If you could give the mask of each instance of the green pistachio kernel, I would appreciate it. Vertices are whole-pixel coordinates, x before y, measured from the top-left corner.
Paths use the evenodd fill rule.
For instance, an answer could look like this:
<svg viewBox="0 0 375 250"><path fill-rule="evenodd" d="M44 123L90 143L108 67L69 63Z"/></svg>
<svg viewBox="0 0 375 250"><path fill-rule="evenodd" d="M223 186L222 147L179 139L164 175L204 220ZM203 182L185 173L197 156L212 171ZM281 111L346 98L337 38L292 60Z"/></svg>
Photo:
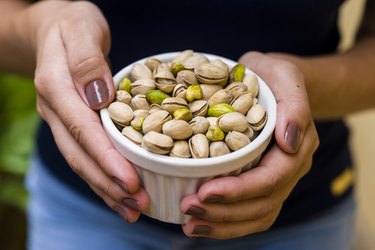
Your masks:
<svg viewBox="0 0 375 250"><path fill-rule="evenodd" d="M215 125L216 126L210 126L206 134L207 139L213 142L216 141L220 141L224 140L225 136L225 134L219 126Z"/></svg>
<svg viewBox="0 0 375 250"><path fill-rule="evenodd" d="M246 68L245 67L243 64L236 64L231 70L229 74L229 82L242 82L243 80Z"/></svg>
<svg viewBox="0 0 375 250"><path fill-rule="evenodd" d="M131 82L129 78L125 77L126 78L123 78L120 82L118 86L118 90L122 90L126 91L130 93L131 87Z"/></svg>
<svg viewBox="0 0 375 250"><path fill-rule="evenodd" d="M140 116L139 116L137 117L136 117L132 120L130 124L135 130L140 131L142 130L142 125L144 121L145 118Z"/></svg>
<svg viewBox="0 0 375 250"><path fill-rule="evenodd" d="M221 104L216 104L212 106L208 109L208 116L211 117L218 117L222 115L227 113L234 112L235 110L232 106L226 103L219 103Z"/></svg>
<svg viewBox="0 0 375 250"><path fill-rule="evenodd" d="M178 120L182 120L189 121L191 120L193 116L191 111L189 109L185 108L182 108L175 110L173 114L173 117Z"/></svg>
<svg viewBox="0 0 375 250"><path fill-rule="evenodd" d="M169 96L169 95L160 90L148 90L146 94L146 100L151 104L158 104L160 105L163 101L165 99L171 96Z"/></svg>
<svg viewBox="0 0 375 250"><path fill-rule="evenodd" d="M194 84L190 86L189 86L186 91L186 98L189 102L193 102L195 100L199 100L203 98L203 93L201 88L199 84Z"/></svg>

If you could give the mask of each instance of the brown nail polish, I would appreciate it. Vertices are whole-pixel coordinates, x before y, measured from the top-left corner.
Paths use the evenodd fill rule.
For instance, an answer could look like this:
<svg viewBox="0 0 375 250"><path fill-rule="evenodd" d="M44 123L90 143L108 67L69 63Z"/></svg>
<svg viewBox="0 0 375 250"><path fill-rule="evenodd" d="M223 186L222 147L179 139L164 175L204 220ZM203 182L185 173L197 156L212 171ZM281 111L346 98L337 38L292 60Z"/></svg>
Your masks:
<svg viewBox="0 0 375 250"><path fill-rule="evenodd" d="M139 202L131 198L126 198L122 201L123 203L123 204L131 209L136 211L139 212L140 212L140 207Z"/></svg>
<svg viewBox="0 0 375 250"><path fill-rule="evenodd" d="M91 109L96 109L103 103L107 102L109 98L109 92L107 86L105 82L101 80L95 80L86 86L85 91L86 97L89 105Z"/></svg>
<svg viewBox="0 0 375 250"><path fill-rule="evenodd" d="M288 124L285 134L285 140L290 147L291 147L293 151L297 151L300 143L300 131L299 127L295 124L291 123L292 124Z"/></svg>
<svg viewBox="0 0 375 250"><path fill-rule="evenodd" d="M128 192L128 188L126 184L121 181L121 180L114 176L114 177L111 178L116 182L116 184L122 188L126 193L130 193Z"/></svg>
<svg viewBox="0 0 375 250"><path fill-rule="evenodd" d="M211 228L209 226L203 225L196 225L193 229L192 234L195 235L202 236L206 236L211 232Z"/></svg>
<svg viewBox="0 0 375 250"><path fill-rule="evenodd" d="M210 195L204 199L203 202L209 203L222 202L224 199L224 197L219 195Z"/></svg>
<svg viewBox="0 0 375 250"><path fill-rule="evenodd" d="M207 212L203 209L199 207L195 206L190 206L185 212L186 215L189 215L197 217L204 217L206 213Z"/></svg>

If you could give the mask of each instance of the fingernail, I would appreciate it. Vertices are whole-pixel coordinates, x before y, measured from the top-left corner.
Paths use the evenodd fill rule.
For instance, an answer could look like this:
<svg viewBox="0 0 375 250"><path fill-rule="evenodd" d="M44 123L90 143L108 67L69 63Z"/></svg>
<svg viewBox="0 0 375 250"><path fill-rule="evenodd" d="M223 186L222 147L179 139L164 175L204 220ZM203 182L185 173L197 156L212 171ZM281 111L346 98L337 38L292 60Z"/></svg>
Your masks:
<svg viewBox="0 0 375 250"><path fill-rule="evenodd" d="M210 195L206 197L203 201L204 202L209 203L222 202L224 199L224 197L219 195Z"/></svg>
<svg viewBox="0 0 375 250"><path fill-rule="evenodd" d="M124 220L128 222L128 220L126 212L122 207L118 206L117 205L114 209Z"/></svg>
<svg viewBox="0 0 375 250"><path fill-rule="evenodd" d="M117 183L118 187L119 185L126 193L130 193L128 191L128 188L125 183L124 184L121 180L114 176L114 177L111 178Z"/></svg>
<svg viewBox="0 0 375 250"><path fill-rule="evenodd" d="M140 212L140 207L139 202L133 199L129 198L126 198L122 201L124 205L138 212Z"/></svg>
<svg viewBox="0 0 375 250"><path fill-rule="evenodd" d="M106 102L109 98L109 92L107 86L105 82L101 80L95 80L86 86L85 91L86 97L88 101L90 108L95 109L99 107L102 103Z"/></svg>
<svg viewBox="0 0 375 250"><path fill-rule="evenodd" d="M206 213L207 212L203 209L199 207L195 206L190 206L185 212L186 215L189 215L197 217L204 217Z"/></svg>
<svg viewBox="0 0 375 250"><path fill-rule="evenodd" d="M196 225L193 229L192 234L195 235L206 236L211 232L211 228L209 226L203 225Z"/></svg>
<svg viewBox="0 0 375 250"><path fill-rule="evenodd" d="M290 124L288 124L285 134L285 140L290 147L295 151L298 149L300 141L300 130L298 126L296 124L292 123Z"/></svg>

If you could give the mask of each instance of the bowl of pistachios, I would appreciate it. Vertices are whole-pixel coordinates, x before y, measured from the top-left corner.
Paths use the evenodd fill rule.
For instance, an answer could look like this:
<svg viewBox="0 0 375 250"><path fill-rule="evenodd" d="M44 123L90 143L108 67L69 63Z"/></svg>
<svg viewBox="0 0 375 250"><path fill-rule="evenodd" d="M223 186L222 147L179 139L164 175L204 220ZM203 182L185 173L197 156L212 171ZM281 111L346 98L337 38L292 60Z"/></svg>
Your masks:
<svg viewBox="0 0 375 250"><path fill-rule="evenodd" d="M255 167L259 162L272 137L276 122L276 102L273 93L262 79L243 65L223 57L191 50L179 51L150 56L135 62L122 69L114 77L116 97L108 107L99 111L104 129L116 149L133 164L143 184L151 199L151 205L146 215L165 222L180 224L185 223L190 218L179 210L179 204L182 198L197 191L202 184L214 178L231 175L238 175Z"/></svg>

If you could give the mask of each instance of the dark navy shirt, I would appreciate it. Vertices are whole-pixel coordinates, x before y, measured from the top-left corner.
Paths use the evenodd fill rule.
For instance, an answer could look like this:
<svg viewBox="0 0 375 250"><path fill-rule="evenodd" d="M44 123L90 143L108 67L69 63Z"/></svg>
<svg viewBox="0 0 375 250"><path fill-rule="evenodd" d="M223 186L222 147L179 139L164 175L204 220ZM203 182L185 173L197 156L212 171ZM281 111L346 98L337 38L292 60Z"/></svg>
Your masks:
<svg viewBox="0 0 375 250"><path fill-rule="evenodd" d="M119 1L103 0L94 2L99 6L109 23L112 35L112 48L110 57L114 73L130 63L142 58L159 53L189 49L196 51L216 54L235 60L247 51L254 50L264 52L284 52L308 56L335 52L339 39L337 26L338 10L344 0L328 0L324 1L310 0L212 0L164 1L139 0L135 1ZM301 179L285 203L279 217L274 226L281 226L301 221L311 217L334 206L351 192L351 187L338 196L331 192L332 181L344 171L352 166L348 146L348 130L342 119L316 123L321 143L314 157L311 171ZM48 126L43 122L38 134L38 151L47 167L62 181L88 198L104 206L104 202L72 171L58 151ZM176 231L180 228L142 216L141 219Z"/></svg>

